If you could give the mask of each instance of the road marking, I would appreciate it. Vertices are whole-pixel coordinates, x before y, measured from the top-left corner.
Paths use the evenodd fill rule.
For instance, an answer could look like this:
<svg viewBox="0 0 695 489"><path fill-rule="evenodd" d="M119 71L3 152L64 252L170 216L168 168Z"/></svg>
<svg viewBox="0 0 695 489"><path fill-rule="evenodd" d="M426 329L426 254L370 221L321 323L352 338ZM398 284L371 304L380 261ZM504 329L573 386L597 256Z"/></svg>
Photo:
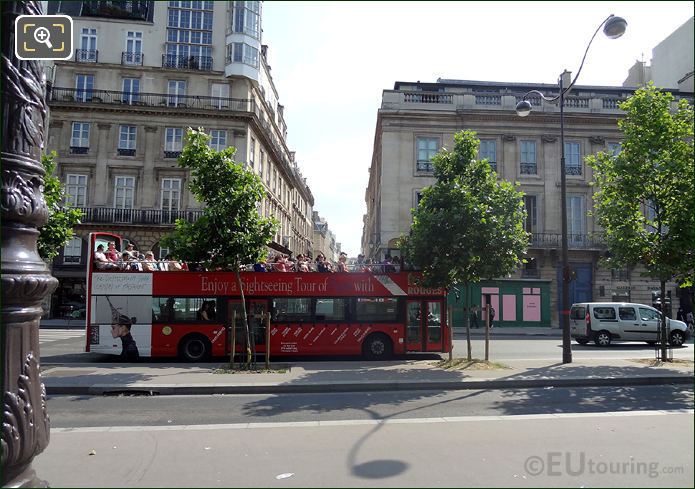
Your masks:
<svg viewBox="0 0 695 489"><path fill-rule="evenodd" d="M69 339L80 337L84 337L85 333L84 329L80 330L76 329L39 329L39 343L42 344Z"/></svg>
<svg viewBox="0 0 695 489"><path fill-rule="evenodd" d="M615 411L611 412L534 414L521 415L441 417L427 418L346 420L324 421L250 423L194 425L131 426L93 427L51 428L51 433L121 432L150 431L178 431L211 430L260 429L267 428L293 428L349 426L370 426L384 424L407 424L448 423L494 421L516 421L546 419L588 418L623 417L652 416L671 416L675 414L685 414L694 415L695 409L676 409L674 410Z"/></svg>

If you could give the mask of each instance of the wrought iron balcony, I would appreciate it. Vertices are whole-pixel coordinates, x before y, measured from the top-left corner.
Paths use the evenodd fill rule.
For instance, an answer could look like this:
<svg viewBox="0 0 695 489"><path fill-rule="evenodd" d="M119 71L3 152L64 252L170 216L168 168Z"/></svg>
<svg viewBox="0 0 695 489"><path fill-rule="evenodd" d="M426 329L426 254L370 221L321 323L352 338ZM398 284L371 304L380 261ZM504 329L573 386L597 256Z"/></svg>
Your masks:
<svg viewBox="0 0 695 489"><path fill-rule="evenodd" d="M70 149L70 154L86 155L89 151L89 147L77 146L71 146Z"/></svg>
<svg viewBox="0 0 695 489"><path fill-rule="evenodd" d="M164 153L164 158L177 158L181 155L181 151L179 150L175 151L171 151L165 150Z"/></svg>
<svg viewBox="0 0 695 489"><path fill-rule="evenodd" d="M600 234L568 234L568 249L602 250L607 248ZM560 249L562 244L562 235L558 233L533 233L531 239L530 248L555 249Z"/></svg>
<svg viewBox="0 0 695 489"><path fill-rule="evenodd" d="M80 209L83 213L82 224L113 224L111 223L138 225L173 225L177 219L182 219L190 222L194 222L202 215L202 211L198 210L192 211L181 211L134 209L106 208L82 207Z"/></svg>
<svg viewBox="0 0 695 489"><path fill-rule="evenodd" d="M520 173L523 174L527 174L536 175L537 173L537 165L534 163L520 163Z"/></svg>
<svg viewBox="0 0 695 489"><path fill-rule="evenodd" d="M574 166L566 165L565 168L565 174L568 175L577 176L581 176L582 174L582 167L580 166Z"/></svg>
<svg viewBox="0 0 695 489"><path fill-rule="evenodd" d="M85 63L98 63L98 50L77 49L75 53L75 61Z"/></svg>
<svg viewBox="0 0 695 489"><path fill-rule="evenodd" d="M221 111L253 112L258 114L258 110L254 101L250 99L237 99L203 96L192 96L178 95L174 96L166 94L125 92L119 91L53 87L50 93L49 100L52 104L59 103L88 103L94 105L127 105L179 109L201 109ZM175 99L178 105L170 105L171 99Z"/></svg>
<svg viewBox="0 0 695 489"><path fill-rule="evenodd" d="M143 20L148 20L148 15L151 1L122 1L82 1L81 16L91 16Z"/></svg>
<svg viewBox="0 0 695 489"><path fill-rule="evenodd" d="M205 71L211 71L213 68L213 59L209 56L183 56L168 54L162 54L162 67L164 68L187 69Z"/></svg>
<svg viewBox="0 0 695 489"><path fill-rule="evenodd" d="M118 151L118 155L123 156L135 156L136 152L136 149L118 148L117 151Z"/></svg>
<svg viewBox="0 0 695 489"><path fill-rule="evenodd" d="M140 52L122 52L121 65L136 65L143 66L144 54Z"/></svg>

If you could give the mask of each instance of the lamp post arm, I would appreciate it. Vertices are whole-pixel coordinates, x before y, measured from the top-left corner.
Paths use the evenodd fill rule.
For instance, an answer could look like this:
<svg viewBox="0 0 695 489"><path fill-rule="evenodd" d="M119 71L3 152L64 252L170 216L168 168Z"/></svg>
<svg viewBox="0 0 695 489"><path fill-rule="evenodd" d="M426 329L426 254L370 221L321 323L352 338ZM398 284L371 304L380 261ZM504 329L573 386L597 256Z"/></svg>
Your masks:
<svg viewBox="0 0 695 489"><path fill-rule="evenodd" d="M555 102L571 90L576 82L581 72L590 48L599 30L615 15L611 14L600 24L594 33L587 46L585 52L578 70L572 81L570 83L565 89L561 91L561 94L554 97L548 97L539 91L537 90L532 90L523 95L523 100L526 100L529 95L534 93L540 96L544 100L550 102Z"/></svg>
<svg viewBox="0 0 695 489"><path fill-rule="evenodd" d="M580 74L587 56L589 50L595 38L599 31L610 19L614 17L614 14L611 14L599 25L588 44L583 57L581 63L577 72L573 79L567 88L563 90L563 95L569 92L574 85L578 78Z"/></svg>

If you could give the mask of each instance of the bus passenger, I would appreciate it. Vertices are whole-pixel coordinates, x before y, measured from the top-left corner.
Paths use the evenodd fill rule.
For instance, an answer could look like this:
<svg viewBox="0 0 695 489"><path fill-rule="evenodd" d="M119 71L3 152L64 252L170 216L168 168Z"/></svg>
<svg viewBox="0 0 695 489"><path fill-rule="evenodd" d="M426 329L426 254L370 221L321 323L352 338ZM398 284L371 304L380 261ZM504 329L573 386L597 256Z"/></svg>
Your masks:
<svg viewBox="0 0 695 489"><path fill-rule="evenodd" d="M104 252L104 246L101 244L99 244L96 251L94 255L94 260L96 268L100 270L112 269L116 269L118 268L117 264L107 258Z"/></svg>
<svg viewBox="0 0 695 489"><path fill-rule="evenodd" d="M143 270L146 271L157 271L158 269L158 265L155 259L154 258L154 254L152 251L148 251L145 255L145 258L143 264L142 262Z"/></svg>
<svg viewBox="0 0 695 489"><path fill-rule="evenodd" d="M338 272L348 272L347 259L347 255L345 252L341 252L340 255L338 265Z"/></svg>

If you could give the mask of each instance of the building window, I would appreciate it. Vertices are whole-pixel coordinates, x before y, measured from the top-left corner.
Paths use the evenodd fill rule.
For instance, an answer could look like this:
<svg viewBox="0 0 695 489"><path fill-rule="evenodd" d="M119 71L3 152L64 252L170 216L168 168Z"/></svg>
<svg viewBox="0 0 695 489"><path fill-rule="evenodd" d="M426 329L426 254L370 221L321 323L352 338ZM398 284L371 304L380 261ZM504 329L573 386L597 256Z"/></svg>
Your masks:
<svg viewBox="0 0 695 489"><path fill-rule="evenodd" d="M439 141L438 138L423 138L417 138L417 155L416 170L422 172L433 172L433 167L431 161L432 157L437 153Z"/></svg>
<svg viewBox="0 0 695 489"><path fill-rule="evenodd" d="M271 169L272 165L269 159L268 163L266 175L266 183L268 187L270 187L271 177L271 173L272 173Z"/></svg>
<svg viewBox="0 0 695 489"><path fill-rule="evenodd" d="M123 95L122 99L123 103L131 104L139 102L140 86L140 80L137 78L123 78Z"/></svg>
<svg viewBox="0 0 695 489"><path fill-rule="evenodd" d="M213 83L211 86L211 97L213 97L212 103L214 108L218 109L229 108L229 84Z"/></svg>
<svg viewBox="0 0 695 489"><path fill-rule="evenodd" d="M66 191L65 200L66 204L75 207L86 207L87 201L86 202L87 190L87 175L79 174L67 174L66 178L65 193Z"/></svg>
<svg viewBox="0 0 695 489"><path fill-rule="evenodd" d="M165 128L165 158L177 158L180 154L182 150L183 132L183 128Z"/></svg>
<svg viewBox="0 0 695 489"><path fill-rule="evenodd" d="M183 105L183 98L186 93L186 82L182 80L168 80L168 106L172 106L175 107Z"/></svg>
<svg viewBox="0 0 695 489"><path fill-rule="evenodd" d="M609 155L614 156L616 156L621 152L622 148L621 143L608 143L607 147L607 151Z"/></svg>
<svg viewBox="0 0 695 489"><path fill-rule="evenodd" d="M479 158L482 160L487 159L491 167L495 171L497 171L496 144L496 140L480 140Z"/></svg>
<svg viewBox="0 0 695 489"><path fill-rule="evenodd" d="M586 228L585 223L585 197L582 195L573 195L567 196L567 217L568 239L569 244L573 243L578 244L586 240L585 231Z"/></svg>
<svg viewBox="0 0 695 489"><path fill-rule="evenodd" d="M72 122L72 134L70 146L72 154L87 154L89 147L90 123L82 122Z"/></svg>
<svg viewBox="0 0 695 489"><path fill-rule="evenodd" d="M213 66L212 53L212 33L213 19L212 2L169 2L168 13L166 52L163 63L164 67L203 70L211 70Z"/></svg>
<svg viewBox="0 0 695 489"><path fill-rule="evenodd" d="M253 169L255 168L255 159L256 143L254 138L250 138L249 159L248 158L250 168ZM262 172L261 170L261 174L262 176Z"/></svg>
<svg viewBox="0 0 695 489"><path fill-rule="evenodd" d="M256 39L260 40L260 1L233 1L233 11L231 17L231 31L235 33L244 33Z"/></svg>
<svg viewBox="0 0 695 489"><path fill-rule="evenodd" d="M536 141L521 141L521 149L520 172L522 174L528 174L535 175L537 174L536 151Z"/></svg>
<svg viewBox="0 0 695 489"><path fill-rule="evenodd" d="M143 60L142 57L142 32L132 31L127 31L126 36L126 40L125 51L123 59L123 64L142 65Z"/></svg>
<svg viewBox="0 0 695 489"><path fill-rule="evenodd" d="M526 212L525 230L530 233L537 233L537 197L534 195L524 195L524 201Z"/></svg>
<svg viewBox="0 0 695 489"><path fill-rule="evenodd" d="M81 62L90 62L95 63L97 60L97 30L94 28L81 28L80 47L76 54L76 61Z"/></svg>
<svg viewBox="0 0 695 489"><path fill-rule="evenodd" d="M181 186L181 179L175 178L162 178L161 195L161 209L165 211L178 211L180 208Z"/></svg>
<svg viewBox="0 0 695 489"><path fill-rule="evenodd" d="M221 151L227 148L227 130L211 130L211 134L210 147L217 151Z"/></svg>
<svg viewBox="0 0 695 489"><path fill-rule="evenodd" d="M63 264L80 264L81 260L82 248L82 238L74 236L65 244L63 252Z"/></svg>
<svg viewBox="0 0 695 489"><path fill-rule="evenodd" d="M258 49L250 45L243 43L233 43L226 46L226 64L235 63L243 63L255 68L259 67Z"/></svg>
<svg viewBox="0 0 695 489"><path fill-rule="evenodd" d="M135 177L116 176L115 179L115 184L114 207L118 209L132 209L134 203Z"/></svg>
<svg viewBox="0 0 695 489"><path fill-rule="evenodd" d="M137 130L136 126L119 125L119 137L118 154L122 156L135 156Z"/></svg>
<svg viewBox="0 0 695 489"><path fill-rule="evenodd" d="M582 176L582 170L580 150L580 144L577 142L565 142L565 175L575 175Z"/></svg>
<svg viewBox="0 0 695 489"><path fill-rule="evenodd" d="M76 74L76 100L82 102L91 101L93 97L94 83L94 76L85 74Z"/></svg>
<svg viewBox="0 0 695 489"><path fill-rule="evenodd" d="M615 269L611 269L611 277L613 280L628 281L630 280L630 272L629 267L624 267L626 268Z"/></svg>

